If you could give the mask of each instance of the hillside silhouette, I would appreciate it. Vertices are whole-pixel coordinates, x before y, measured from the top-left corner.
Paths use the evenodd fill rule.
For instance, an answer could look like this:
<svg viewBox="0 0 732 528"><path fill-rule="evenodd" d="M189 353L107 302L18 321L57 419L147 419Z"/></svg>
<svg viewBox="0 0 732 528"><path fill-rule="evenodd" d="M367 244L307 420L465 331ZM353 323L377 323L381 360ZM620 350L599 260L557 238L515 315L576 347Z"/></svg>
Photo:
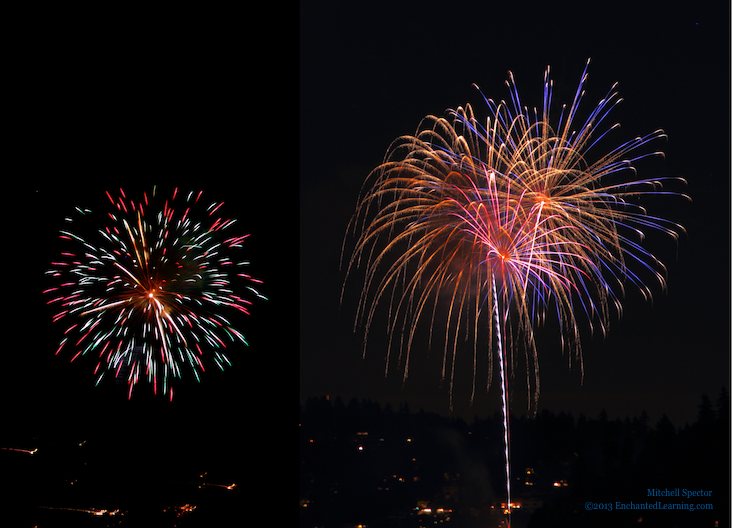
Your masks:
<svg viewBox="0 0 732 528"><path fill-rule="evenodd" d="M677 428L665 415L653 425L644 411L639 417L610 420L604 411L596 418L543 411L535 417L511 417L511 442L512 502L521 507L513 510L512 527L584 526L682 526L724 526L729 516L729 397L724 387L714 403L707 395L701 395L696 422ZM467 422L461 418L410 410L405 402L398 409L367 400L344 402L339 398L310 398L300 410L300 527L344 527L499 526L506 497L502 420L500 414ZM714 509L677 510L619 509L614 506L649 502L703 504ZM706 497L649 497L649 490L677 490L705 490L712 493ZM613 511L585 509L588 502L613 505Z"/></svg>

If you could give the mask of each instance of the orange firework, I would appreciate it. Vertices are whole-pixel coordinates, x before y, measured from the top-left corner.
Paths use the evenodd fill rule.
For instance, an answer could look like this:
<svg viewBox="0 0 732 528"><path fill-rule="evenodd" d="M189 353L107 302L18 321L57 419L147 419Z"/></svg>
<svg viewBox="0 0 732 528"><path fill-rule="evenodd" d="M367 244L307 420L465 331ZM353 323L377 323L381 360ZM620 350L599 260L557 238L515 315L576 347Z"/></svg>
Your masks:
<svg viewBox="0 0 732 528"><path fill-rule="evenodd" d="M511 366L516 347L524 350L527 366L527 383L537 401L539 393L538 360L533 333L534 325L543 323L550 309L556 313L561 329L561 340L582 367L578 316L605 334L613 310L620 314L624 283L630 282L649 298L652 290L645 282L647 274L665 287L665 268L641 244L644 228L658 229L676 237L681 226L647 215L644 209L628 201L639 195L663 194L661 179L637 180L633 164L638 159L663 153L641 149L652 141L665 137L661 130L626 142L604 154L591 157L607 133L618 128L615 124L598 134L599 126L619 100L614 86L579 129L574 124L587 76L586 68L572 104L563 108L556 127L550 124L552 83L546 70L542 112L522 107L511 73L508 84L513 103L486 101L491 113L484 126L477 121L470 105L448 112L448 118L425 117L414 136L402 136L393 142L383 163L369 175L348 231L359 236L347 267L347 275L362 264L366 274L355 321L364 325L364 346L379 303L389 304L389 344L386 356L386 370L396 343L407 379L411 349L418 321L428 317L431 343L439 297L448 298L442 373L444 379L450 358L450 397L460 329L466 329L472 337L473 393L474 396L478 328L488 331L490 388L494 341L505 338ZM497 309L501 315L500 325L480 325L481 315L491 322ZM500 307L494 308L493 287L496 283ZM621 178L632 173L631 181Z"/></svg>
<svg viewBox="0 0 732 528"><path fill-rule="evenodd" d="M663 193L661 180L635 180L634 161L660 152L641 153L641 147L665 136L661 130L625 143L593 159L591 151L615 125L596 137L597 128L619 100L614 86L581 127L574 129L574 119L584 94L587 66L570 108L563 106L557 127L551 127L550 115L552 84L546 69L542 114L522 106L511 73L508 84L513 104L485 99L491 113L484 128L475 118L470 104L449 112L450 119L427 116L412 136L401 136L391 145L384 162L370 174L349 227L358 237L346 273L365 263L365 279L355 321L364 323L364 350L378 303L389 299L389 342L385 367L388 371L393 342L399 341L399 361L404 357L404 380L408 376L410 354L418 321L428 314L430 344L440 296L447 298L442 379L450 356L450 402L452 406L453 383L459 335L464 327L472 338L473 387L471 401L475 393L478 332L483 314L488 320L488 389L492 378L493 346L499 361L503 416L508 515L511 509L508 398L508 371L514 364L514 351L521 346L527 364L527 386L530 392L534 376L534 406L539 397L539 369L533 329L554 309L559 322L563 350L567 342L583 371L577 314L586 315L591 331L596 321L604 335L613 305L619 316L624 282L631 282L649 299L652 292L642 277L648 273L665 288L665 267L640 245L646 228L657 229L676 238L681 226L647 215L645 209L628 201L638 195ZM619 178L629 173L634 177L629 181Z"/></svg>

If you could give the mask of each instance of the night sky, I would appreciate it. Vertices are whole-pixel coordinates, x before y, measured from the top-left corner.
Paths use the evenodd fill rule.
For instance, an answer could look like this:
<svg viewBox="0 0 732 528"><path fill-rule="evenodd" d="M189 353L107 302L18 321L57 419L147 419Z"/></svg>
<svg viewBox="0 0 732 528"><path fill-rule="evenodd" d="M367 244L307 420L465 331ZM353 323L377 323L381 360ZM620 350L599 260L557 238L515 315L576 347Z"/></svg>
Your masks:
<svg viewBox="0 0 732 528"><path fill-rule="evenodd" d="M296 347L296 290L293 286L294 264L284 259L280 220L286 217L278 207L293 211L294 195L288 202L274 193L266 148L253 124L250 102L243 97L248 82L241 69L244 40L230 25L211 18L153 17L125 26L120 17L94 26L56 25L58 13L45 12L34 17L13 55L10 111L3 213L3 266L10 308L4 319L5 338L2 371L3 430L6 435L28 439L58 435L81 436L95 434L107 441L127 434L136 443L157 446L152 452L165 448L193 457L215 444L222 454L230 446L231 464L243 463L242 441L252 425L260 423L265 407L262 402L272 396L260 383L272 375L271 358ZM51 323L52 314L41 291L52 285L43 274L61 251L57 235L76 206L107 210L110 205L104 193L123 191L136 199L155 185L166 195L177 185L182 192L204 190L204 199L224 202L224 215L237 219L236 235L251 234L240 253L250 261L249 273L265 282L259 290L270 300L255 302L250 315L237 323L251 345L231 352L233 366L223 373L207 371L199 385L190 376L177 386L173 403L152 396L149 384L140 383L131 402L122 397L111 376L95 388L92 364L69 364L69 355L53 356L65 326ZM281 331L283 324L291 329L290 345Z"/></svg>
<svg viewBox="0 0 732 528"><path fill-rule="evenodd" d="M3 462L12 466L3 483L16 491L7 497L22 527L48 512L41 507L130 508L144 518L147 507L164 516L161 507L181 507L190 500L199 508L190 518L218 524L207 517L205 502L218 491L191 491L182 483L206 471L213 483L238 483L236 491L222 490L233 520L243 518L240 508L252 497L251 460L278 427L271 425L274 401L282 405L282 389L288 387L295 398L297 330L296 179L294 154L288 171L281 159L273 164L272 121L254 101L269 94L252 89L250 71L266 72L265 58L247 56L249 45L239 17L207 12L130 13L100 14L96 24L89 24L89 15L47 10L17 20L17 33L8 66L7 144L3 194L3 265L8 305L5 316L1 392L3 416L0 447L39 448L36 457L2 451ZM107 189L115 196L119 188L136 199L155 185L165 195L177 186L182 192L204 190L204 200L224 202L223 214L238 221L231 232L250 235L239 254L250 261L249 273L264 282L259 289L269 300L253 302L250 316L231 317L250 343L231 350L232 366L222 373L208 368L199 384L189 375L176 385L173 402L153 395L149 384L140 381L130 402L110 375L96 388L92 360L70 363L68 354L54 355L65 326L50 322L53 314L42 291L52 285L44 274L62 250L57 235L76 206L108 210ZM100 470L71 487L69 481L89 462ZM257 486L271 478L269 473L257 476ZM84 461L68 458L67 449ZM290 369L281 369L289 354ZM296 79L293 59L290 78ZM84 226L90 234L98 226Z"/></svg>
<svg viewBox="0 0 732 528"><path fill-rule="evenodd" d="M471 102L478 116L485 117L485 107L472 82L494 100L509 98L504 82L509 69L514 73L523 105L540 106L544 69L551 65L555 102L571 103L587 58L592 58L583 106L587 113L617 81L623 103L614 110L608 123L620 122L619 142L662 128L669 138L661 147L667 158L642 165L640 175L685 177L692 202L670 198L649 203L651 213L674 220L687 228L677 247L669 238L651 236L648 247L668 266L668 292L655 287L653 304L643 302L636 290L627 292L622 320L613 319L608 339L588 339L583 342L585 374L583 383L578 368L570 370L548 328L546 341L539 345L541 392L538 409L596 416L604 409L610 417L638 416L644 409L654 424L665 414L678 426L695 421L702 393L715 402L723 386L729 389L729 130L730 72L728 11L713 2L626 2L607 4L572 3L418 2L300 4L300 404L312 397L366 398L398 408L405 401L411 408L448 414L448 388L439 379L443 348L413 350L409 377L403 386L401 368L394 364L385 378L383 328L373 327L365 359L361 358L362 329L352 330L360 284L347 283L344 303L338 305L345 272L339 265L341 246L363 180L381 161L392 139L415 132L421 117ZM473 405L469 405L472 366L469 345L457 361L453 413L467 419L490 415L500 409L500 392L497 380L489 392L479 390ZM521 402L526 380L520 372L515 379L514 402ZM522 413L526 406L516 404L512 411Z"/></svg>
<svg viewBox="0 0 732 528"><path fill-rule="evenodd" d="M474 82L492 99L505 99L507 70L513 70L524 104L539 105L544 68L551 64L557 101L570 102L587 58L592 58L585 102L588 109L617 81L624 103L613 112L625 140L663 127L668 135L665 161L648 165L652 174L686 177L693 203L671 198L652 210L687 227L677 251L670 240L652 238L653 249L668 266L668 292L657 291L652 307L631 291L622 321L613 323L608 340L585 342L585 383L549 339L540 349L542 391L538 408L595 416L604 408L611 417L637 416L645 409L654 423L665 413L677 426L695 419L702 392L715 401L723 385L729 389L729 14L705 3L615 3L603 10L578 3L507 4L422 1L300 4L299 62L295 54L298 37L278 41L273 30L265 44L245 40L252 24L236 17L219 26L223 13L210 19L139 16L135 24L112 24L110 17L79 29L48 12L31 16L10 51L6 157L3 198L3 266L8 296L2 369L3 440L69 437L78 442L91 435L121 458L112 460L119 471L127 460L162 460L168 467L210 457L248 476L254 453L287 425L287 399L327 395L371 400L447 414L449 397L439 380L441 350L415 350L405 386L398 367L384 377L384 352L375 330L365 359L361 359L361 331L352 332L359 284L348 283L342 307L338 304L345 273L339 267L341 245L363 181L398 135L413 133L422 117L471 102L479 115L483 110ZM47 287L44 272L58 253L57 233L75 206L106 207L105 190L121 188L133 196L156 184L161 188L203 189L208 197L225 201L226 212L252 235L244 247L269 301L256 305L240 325L251 346L232 355L233 368L180 384L173 403L152 396L143 382L132 401L124 400L111 380L97 388L87 364L69 364L69 357L53 356L63 327L52 324L42 291ZM454 413L463 417L490 416L501 407L497 384L469 405L471 367L458 359Z"/></svg>

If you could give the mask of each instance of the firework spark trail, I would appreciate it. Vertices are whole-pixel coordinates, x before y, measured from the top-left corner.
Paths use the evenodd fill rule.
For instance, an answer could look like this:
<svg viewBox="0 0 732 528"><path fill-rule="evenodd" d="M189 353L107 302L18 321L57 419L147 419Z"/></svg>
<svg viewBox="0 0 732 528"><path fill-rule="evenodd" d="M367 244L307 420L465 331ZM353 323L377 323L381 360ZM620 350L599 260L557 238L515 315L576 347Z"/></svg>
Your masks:
<svg viewBox="0 0 732 528"><path fill-rule="evenodd" d="M236 289L245 290L266 301L255 286L262 283L242 270L249 262L235 259L229 254L241 248L249 235L232 235L227 231L236 221L218 216L224 202L214 202L206 209L198 205L202 192L178 197L178 188L163 202L154 187L151 194L144 193L140 202L129 199L121 188L119 198L105 192L113 208L102 217L96 231L88 226L97 220L91 210L77 208L80 218L66 220L79 229L61 229L60 238L71 246L47 274L62 283L43 292L53 295L48 304L62 307L53 317L54 321L72 319L55 354L70 346L75 348L72 361L83 355L98 356L95 372L98 385L108 371L118 377L127 374L128 398L143 372L155 391L173 396L172 379L182 377L181 365L188 365L198 381L210 357L220 370L231 363L224 353L229 343L248 344L243 334L219 313L222 308L248 314L252 301L240 295Z"/></svg>
<svg viewBox="0 0 732 528"><path fill-rule="evenodd" d="M498 303L498 298L496 291L495 278L492 277L491 284L493 296L497 341L497 350L500 367L501 390L504 437L504 450L507 496L507 507L509 511L509 524L510 522L511 497L510 460L509 424L508 391L508 380L505 371L505 363L503 355L502 342L502 335Z"/></svg>
<svg viewBox="0 0 732 528"><path fill-rule="evenodd" d="M38 447L31 450L30 449L26 449L9 447L0 447L0 450L22 453L26 454L33 455L38 451Z"/></svg>
<svg viewBox="0 0 732 528"><path fill-rule="evenodd" d="M508 377L515 371L514 350L524 349L529 393L533 382L535 411L539 394L539 365L533 329L554 312L559 325L561 350L584 371L580 342L579 317L583 314L591 333L606 334L613 312L620 317L626 284L630 284L650 300L649 278L665 289L665 266L642 246L646 230L660 231L676 240L683 227L649 214L632 200L648 195L689 197L662 189L668 182L686 183L680 178L636 179L635 161L663 153L645 150L650 143L666 137L661 129L595 155L619 126L599 127L620 101L614 85L581 126L575 124L584 94L588 62L570 106L563 105L556 127L551 126L550 112L553 84L546 68L542 112L522 107L513 76L509 71L510 105L483 97L491 114L483 126L474 116L471 105L448 111L448 118L424 117L414 136L400 136L390 146L383 162L366 178L343 244L352 232L357 239L346 268L346 282L354 270L363 266L365 274L354 325L363 324L364 353L378 304L387 302L389 323L385 371L390 367L392 346L397 343L406 381L414 338L420 319L428 317L430 347L441 295L447 298L442 380L450 357L450 405L451 409L459 335L466 321L474 321L466 336L473 339L473 400L477 367L478 328L487 329L488 389L493 375L493 348L495 340L500 367L506 450L507 476L509 471ZM489 323L480 326L481 316Z"/></svg>

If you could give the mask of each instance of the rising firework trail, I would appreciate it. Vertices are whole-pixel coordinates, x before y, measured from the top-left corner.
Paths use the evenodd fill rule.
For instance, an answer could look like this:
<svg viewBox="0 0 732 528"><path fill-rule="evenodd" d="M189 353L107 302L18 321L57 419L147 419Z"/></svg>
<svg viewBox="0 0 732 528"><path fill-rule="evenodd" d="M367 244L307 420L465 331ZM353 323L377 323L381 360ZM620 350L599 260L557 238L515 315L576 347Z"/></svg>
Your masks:
<svg viewBox="0 0 732 528"><path fill-rule="evenodd" d="M147 378L154 391L173 398L173 380L182 377L186 369L197 381L211 364L222 370L231 363L226 349L237 343L247 345L247 340L231 321L231 314L248 314L254 298L266 299L256 290L261 282L246 271L249 263L239 254L249 234L234 233L236 220L221 216L223 202L205 202L202 192L179 193L177 188L168 197L160 197L154 187L150 193L143 193L139 200L129 198L121 188L118 196L106 192L111 207L101 213L77 207L76 216L67 218L68 226L61 229L60 236L66 248L48 272L55 284L43 292L51 297L47 304L58 307L52 321L67 323L56 354L68 351L73 361L82 356L92 357L96 362L94 373L98 385L107 373L126 377L128 398L141 377Z"/></svg>
<svg viewBox="0 0 732 528"><path fill-rule="evenodd" d="M535 410L539 395L539 365L533 330L553 312L559 322L562 350L583 369L579 327L582 320L605 336L612 313L620 315L626 284L638 288L646 298L651 298L651 281L665 288L665 266L642 246L646 230L659 230L676 239L683 230L679 225L650 215L634 201L641 196L671 194L663 184L680 178L638 179L634 165L641 158L663 155L647 146L665 137L662 130L607 148L619 125L603 126L608 114L621 100L613 86L579 127L576 120L584 94L588 62L571 105L562 107L555 125L551 113L553 84L546 68L541 111L522 106L511 72L507 84L512 102L499 102L483 97L490 113L484 124L476 120L471 105L448 111L448 118L425 117L414 135L398 137L391 145L383 163L368 176L347 232L357 237L346 271L347 278L360 266L366 271L355 323L364 325L364 353L378 304L387 303L389 316L386 370L390 367L392 348L396 345L407 378L413 340L420 319L428 318L430 344L438 316L438 298L447 299L442 378L450 364L450 405L460 334L472 337L473 399L475 392L479 329L488 331L488 389L492 381L494 349L499 360L503 409L508 505L510 515L509 395L508 378L515 372L517 351L524 352L527 384Z"/></svg>

